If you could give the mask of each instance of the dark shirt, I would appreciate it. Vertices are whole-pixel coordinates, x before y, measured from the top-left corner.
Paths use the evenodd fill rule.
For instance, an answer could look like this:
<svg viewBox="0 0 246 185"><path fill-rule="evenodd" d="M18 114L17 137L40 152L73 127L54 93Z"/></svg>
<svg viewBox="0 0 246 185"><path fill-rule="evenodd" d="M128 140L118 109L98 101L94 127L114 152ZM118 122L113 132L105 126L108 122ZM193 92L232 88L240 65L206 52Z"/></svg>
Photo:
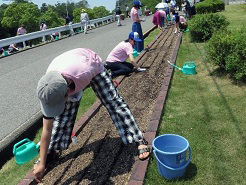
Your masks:
<svg viewBox="0 0 246 185"><path fill-rule="evenodd" d="M69 24L71 22L69 17L66 17L66 24Z"/></svg>
<svg viewBox="0 0 246 185"><path fill-rule="evenodd" d="M120 9L118 9L120 8L116 9L116 15L120 15L122 13Z"/></svg>
<svg viewBox="0 0 246 185"><path fill-rule="evenodd" d="M186 1L186 9L187 9L191 8L190 3L189 1Z"/></svg>

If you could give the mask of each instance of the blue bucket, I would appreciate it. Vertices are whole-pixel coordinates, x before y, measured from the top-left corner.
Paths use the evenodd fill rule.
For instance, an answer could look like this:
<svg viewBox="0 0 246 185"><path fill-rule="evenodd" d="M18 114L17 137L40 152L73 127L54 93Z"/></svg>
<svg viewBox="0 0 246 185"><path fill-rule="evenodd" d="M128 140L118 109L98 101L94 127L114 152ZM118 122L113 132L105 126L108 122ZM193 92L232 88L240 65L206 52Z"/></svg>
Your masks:
<svg viewBox="0 0 246 185"><path fill-rule="evenodd" d="M159 136L158 137L154 139L152 144L154 149L154 153L157 160L157 164L158 168L160 174L166 178L169 179L177 178L182 176L185 174L186 168L189 164L191 160L192 156L192 153L188 140L181 136L172 134L167 134ZM189 151L189 158L190 159L186 160L186 156L188 149Z"/></svg>

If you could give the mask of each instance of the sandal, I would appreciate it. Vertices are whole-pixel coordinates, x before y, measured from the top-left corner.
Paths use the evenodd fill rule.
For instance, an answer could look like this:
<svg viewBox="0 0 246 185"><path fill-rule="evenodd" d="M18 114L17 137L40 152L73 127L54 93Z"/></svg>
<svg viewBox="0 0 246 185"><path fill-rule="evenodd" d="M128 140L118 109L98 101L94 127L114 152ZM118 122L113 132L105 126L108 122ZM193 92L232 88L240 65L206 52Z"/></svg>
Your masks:
<svg viewBox="0 0 246 185"><path fill-rule="evenodd" d="M139 160L144 161L142 160L147 160L145 159L149 158L150 154L150 148L149 147L145 147L147 148L138 149L138 156ZM146 141L143 137L143 140L139 142L138 141L138 146L143 145L149 146L148 145L148 141ZM139 157L140 155L146 153L144 152L149 152L149 155L147 157L141 158Z"/></svg>

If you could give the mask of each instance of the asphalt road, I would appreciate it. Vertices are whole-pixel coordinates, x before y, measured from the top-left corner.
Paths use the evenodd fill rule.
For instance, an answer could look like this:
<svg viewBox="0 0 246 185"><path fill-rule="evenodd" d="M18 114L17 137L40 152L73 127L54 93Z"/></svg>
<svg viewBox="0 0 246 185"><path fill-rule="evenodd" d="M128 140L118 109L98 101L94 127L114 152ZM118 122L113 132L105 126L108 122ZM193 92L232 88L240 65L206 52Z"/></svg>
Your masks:
<svg viewBox="0 0 246 185"><path fill-rule="evenodd" d="M126 40L131 30L132 22L129 18L122 21L123 26L118 27L116 22L89 31L87 35L81 33L74 36L31 49L6 57L0 59L0 79L1 83L0 92L0 147L1 150L1 142L11 137L12 133L17 131L25 124L38 114L40 114L40 107L38 99L36 95L36 89L37 83L40 78L45 72L48 66L53 59L60 54L71 49L82 47L91 49L99 54L104 61L110 52L120 41ZM148 16L142 24L143 33L150 29L153 26L152 21L152 16Z"/></svg>

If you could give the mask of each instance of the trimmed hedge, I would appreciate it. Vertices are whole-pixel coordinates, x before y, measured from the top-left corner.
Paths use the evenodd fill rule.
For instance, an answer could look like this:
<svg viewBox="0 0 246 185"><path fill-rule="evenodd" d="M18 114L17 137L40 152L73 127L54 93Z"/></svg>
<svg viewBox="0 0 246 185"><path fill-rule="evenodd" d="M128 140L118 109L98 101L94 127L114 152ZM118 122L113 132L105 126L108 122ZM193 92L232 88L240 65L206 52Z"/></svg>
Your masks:
<svg viewBox="0 0 246 185"><path fill-rule="evenodd" d="M207 56L206 57L208 61L223 68L229 73L237 80L241 80L246 78L246 33L243 29L241 30L232 32L227 30L221 30L216 33L212 37L206 45Z"/></svg>
<svg viewBox="0 0 246 185"><path fill-rule="evenodd" d="M205 1L195 4L195 6L197 14L213 13L217 13L215 12L219 11L225 10L225 3L221 0L205 0Z"/></svg>
<svg viewBox="0 0 246 185"><path fill-rule="evenodd" d="M229 24L229 23L223 15L216 14L212 13L208 14L199 14L194 17L190 22L189 26L191 39L192 42L202 42L208 40L212 37L213 32L216 30L224 27L225 29Z"/></svg>

